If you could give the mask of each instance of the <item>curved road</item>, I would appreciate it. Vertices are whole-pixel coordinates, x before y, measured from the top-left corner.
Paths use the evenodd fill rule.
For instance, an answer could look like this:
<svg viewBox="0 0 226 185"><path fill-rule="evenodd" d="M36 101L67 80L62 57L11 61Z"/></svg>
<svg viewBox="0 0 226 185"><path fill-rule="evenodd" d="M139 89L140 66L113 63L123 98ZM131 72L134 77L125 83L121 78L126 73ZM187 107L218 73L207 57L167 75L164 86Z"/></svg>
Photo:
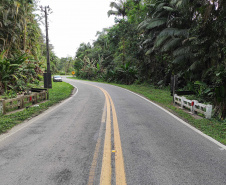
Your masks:
<svg viewBox="0 0 226 185"><path fill-rule="evenodd" d="M145 185L181 185L185 184L210 185L226 185L226 147L200 133L195 129L188 126L184 122L141 97L126 90L111 85L81 81L65 79L63 80L77 87L77 92L71 97L62 103L56 106L51 108L44 113L14 128L8 133L0 136L0 185L66 185L101 184L105 185L112 184Z"/></svg>

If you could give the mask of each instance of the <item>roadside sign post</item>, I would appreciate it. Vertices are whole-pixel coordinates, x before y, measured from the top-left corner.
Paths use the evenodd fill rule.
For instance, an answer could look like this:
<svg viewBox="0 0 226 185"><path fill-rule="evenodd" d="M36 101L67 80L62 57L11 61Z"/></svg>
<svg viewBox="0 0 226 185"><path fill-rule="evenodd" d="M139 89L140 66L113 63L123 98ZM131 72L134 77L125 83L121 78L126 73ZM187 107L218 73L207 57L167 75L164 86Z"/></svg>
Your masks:
<svg viewBox="0 0 226 185"><path fill-rule="evenodd" d="M75 71L72 71L73 78L75 75Z"/></svg>

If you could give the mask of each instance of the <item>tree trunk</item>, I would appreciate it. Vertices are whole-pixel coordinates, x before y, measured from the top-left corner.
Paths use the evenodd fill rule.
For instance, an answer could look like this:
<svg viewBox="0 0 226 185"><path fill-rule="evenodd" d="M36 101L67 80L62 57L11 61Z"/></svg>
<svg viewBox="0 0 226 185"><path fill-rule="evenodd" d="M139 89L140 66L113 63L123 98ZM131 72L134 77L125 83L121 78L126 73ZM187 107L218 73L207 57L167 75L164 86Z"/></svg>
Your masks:
<svg viewBox="0 0 226 185"><path fill-rule="evenodd" d="M23 43L23 50L26 51L26 37L27 27L27 23L25 18L24 34Z"/></svg>

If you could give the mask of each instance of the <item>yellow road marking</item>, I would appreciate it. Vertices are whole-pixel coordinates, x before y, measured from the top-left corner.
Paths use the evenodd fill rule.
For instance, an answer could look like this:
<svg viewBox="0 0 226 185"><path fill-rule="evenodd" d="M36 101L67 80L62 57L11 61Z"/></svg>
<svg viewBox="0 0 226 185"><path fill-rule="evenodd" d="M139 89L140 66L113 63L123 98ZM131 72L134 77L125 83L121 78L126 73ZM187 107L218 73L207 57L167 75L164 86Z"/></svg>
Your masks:
<svg viewBox="0 0 226 185"><path fill-rule="evenodd" d="M124 162L122 150L120 136L119 130L117 117L115 107L113 102L109 94L108 93L108 97L109 97L112 109L113 118L114 136L114 148L116 153L115 154L115 167L116 181L116 185L126 185L126 178L124 166Z"/></svg>
<svg viewBox="0 0 226 185"><path fill-rule="evenodd" d="M111 183L111 121L110 108L110 104L109 99L107 95L107 93L104 89L100 88L103 92L105 96L106 100L107 107L107 111L106 128L105 136L104 147L102 163L102 167L100 181L100 185L110 185Z"/></svg>
<svg viewBox="0 0 226 185"><path fill-rule="evenodd" d="M101 124L98 138L96 145L93 159L90 170L89 175L89 179L87 185L93 185L95 176L95 171L97 163L99 151L100 150L101 138L102 133L103 129L103 124L105 123L106 119L106 101L104 107L104 108L102 116Z"/></svg>
<svg viewBox="0 0 226 185"><path fill-rule="evenodd" d="M115 169L116 181L116 185L126 185L126 176L125 172L123 155L122 150L120 136L118 124L117 116L114 104L110 96L107 91L100 87L91 84L85 83L85 84L93 86L98 88L104 93L106 101L107 111L106 124L106 128L104 146L101 175L100 180L100 185L110 185L111 183L111 152L115 152ZM111 108L112 110L113 121L114 133L114 144L115 150L111 150ZM94 161L94 166L96 166L97 158L94 153L95 163ZM94 174L92 169L89 177L91 178L90 176L95 176L95 172ZM100 145L99 141L96 145ZM102 115L102 120L104 119Z"/></svg>

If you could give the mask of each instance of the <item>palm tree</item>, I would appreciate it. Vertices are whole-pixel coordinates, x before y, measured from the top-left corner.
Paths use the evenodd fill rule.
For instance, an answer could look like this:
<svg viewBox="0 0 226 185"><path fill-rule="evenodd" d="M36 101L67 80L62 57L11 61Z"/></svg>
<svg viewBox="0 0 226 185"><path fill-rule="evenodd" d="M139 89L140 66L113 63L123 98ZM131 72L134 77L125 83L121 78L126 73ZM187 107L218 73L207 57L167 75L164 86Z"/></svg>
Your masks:
<svg viewBox="0 0 226 185"><path fill-rule="evenodd" d="M118 3L114 2L112 2L110 3L110 7L115 9L117 10L109 10L107 13L110 18L111 15L122 16L124 20L124 18L126 15L126 1L124 0L118 0Z"/></svg>
<svg viewBox="0 0 226 185"><path fill-rule="evenodd" d="M110 5L111 8L115 8L117 10L110 10L107 12L108 16L112 15L121 16L123 17L123 21L126 15L126 0L118 0L118 3L114 2L111 2ZM123 52L122 61L123 65L125 62L125 39L126 38L122 37Z"/></svg>

